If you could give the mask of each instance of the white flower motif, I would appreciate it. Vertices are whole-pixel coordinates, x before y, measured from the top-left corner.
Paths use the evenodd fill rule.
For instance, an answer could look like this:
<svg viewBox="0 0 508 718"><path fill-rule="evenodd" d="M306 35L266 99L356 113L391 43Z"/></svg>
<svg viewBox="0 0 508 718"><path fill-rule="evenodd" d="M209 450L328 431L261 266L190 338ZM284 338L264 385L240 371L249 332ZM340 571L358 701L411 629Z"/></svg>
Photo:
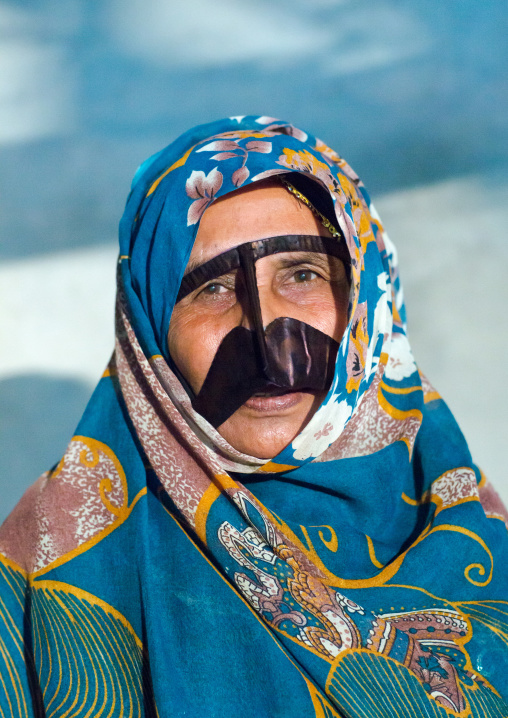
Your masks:
<svg viewBox="0 0 508 718"><path fill-rule="evenodd" d="M292 445L295 459L304 460L317 457L322 453L336 440L343 430L352 413L352 408L345 399L339 402L336 397L332 396L331 400L320 407L305 429L293 440Z"/></svg>
<svg viewBox="0 0 508 718"><path fill-rule="evenodd" d="M365 366L365 376L368 383L372 376L376 373L379 362L379 356L374 356L374 352L376 348L379 335L390 336L392 324L392 317L388 304L389 290L391 287L388 274L386 272L382 272L378 275L377 284L382 293L377 302L374 312L374 316L373 329L366 355Z"/></svg>
<svg viewBox="0 0 508 718"><path fill-rule="evenodd" d="M386 378L392 381L400 381L410 376L417 371L417 367L411 351L409 343L406 336L401 334L394 334L388 349L389 359L385 371Z"/></svg>

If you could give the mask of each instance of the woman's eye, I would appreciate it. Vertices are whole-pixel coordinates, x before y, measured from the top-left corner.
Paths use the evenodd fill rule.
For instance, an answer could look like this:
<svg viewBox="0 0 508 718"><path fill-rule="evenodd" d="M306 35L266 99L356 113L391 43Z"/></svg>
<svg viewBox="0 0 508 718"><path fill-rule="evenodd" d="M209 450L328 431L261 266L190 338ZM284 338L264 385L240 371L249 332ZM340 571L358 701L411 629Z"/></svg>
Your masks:
<svg viewBox="0 0 508 718"><path fill-rule="evenodd" d="M301 270L295 273L293 276L294 281L298 283L302 283L309 282L314 280L318 277L317 273L311 270L307 269L305 270Z"/></svg>
<svg viewBox="0 0 508 718"><path fill-rule="evenodd" d="M211 283L203 288L202 293L208 295L216 295L221 294L227 291L226 287L224 285L217 283Z"/></svg>
<svg viewBox="0 0 508 718"><path fill-rule="evenodd" d="M203 287L199 292L197 296L206 299L206 298L221 299L233 298L235 295L235 286L234 281L231 282L227 280L225 281L213 281Z"/></svg>

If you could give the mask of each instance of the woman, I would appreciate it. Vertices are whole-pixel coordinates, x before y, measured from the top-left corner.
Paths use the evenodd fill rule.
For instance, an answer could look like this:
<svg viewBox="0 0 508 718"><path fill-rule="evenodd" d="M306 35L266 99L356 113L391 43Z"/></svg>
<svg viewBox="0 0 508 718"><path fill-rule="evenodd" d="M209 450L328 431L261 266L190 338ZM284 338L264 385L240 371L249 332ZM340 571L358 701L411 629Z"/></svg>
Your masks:
<svg viewBox="0 0 508 718"><path fill-rule="evenodd" d="M394 251L359 179L339 156L311 135L270 117L238 117L195 128L145 163L137 172L121 225L115 353L62 460L29 490L0 531L1 708L6 716L352 716L508 716L508 544L503 509L471 459L464 439L444 402L418 370L406 339L404 307Z"/></svg>

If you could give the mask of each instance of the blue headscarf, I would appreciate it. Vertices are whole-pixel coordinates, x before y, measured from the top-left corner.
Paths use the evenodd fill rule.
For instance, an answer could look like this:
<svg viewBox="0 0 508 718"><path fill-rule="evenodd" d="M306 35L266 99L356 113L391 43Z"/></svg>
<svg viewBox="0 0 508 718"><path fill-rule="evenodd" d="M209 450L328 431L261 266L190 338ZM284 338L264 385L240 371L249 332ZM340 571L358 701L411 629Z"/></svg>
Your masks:
<svg viewBox="0 0 508 718"><path fill-rule="evenodd" d="M0 706L6 716L226 716L333 717L508 716L508 545L503 508L470 457L466 442L443 400L418 369L408 342L396 254L360 180L342 158L318 139L274 117L234 117L192 129L142 165L136 174L121 223L115 352L60 463L36 482L0 529ZM328 191L351 258L351 291L348 324L340 345L333 382L324 401L304 430L277 456L265 461L236 452L196 411L170 366L166 339L174 303L203 212L217 198L256 181L287 172L302 173Z"/></svg>

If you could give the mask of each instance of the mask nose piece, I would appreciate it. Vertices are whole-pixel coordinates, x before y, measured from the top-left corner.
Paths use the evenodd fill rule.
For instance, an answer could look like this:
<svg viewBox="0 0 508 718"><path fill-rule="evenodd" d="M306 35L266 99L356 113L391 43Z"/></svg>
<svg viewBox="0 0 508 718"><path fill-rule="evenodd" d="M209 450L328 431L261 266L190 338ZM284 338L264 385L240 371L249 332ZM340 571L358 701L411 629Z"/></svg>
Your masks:
<svg viewBox="0 0 508 718"><path fill-rule="evenodd" d="M267 379L270 379L269 362L269 358L267 348L265 331L263 325L261 308L257 283L256 269L251 246L247 244L238 246L241 267L243 271L251 318L260 356L262 369L265 374Z"/></svg>

